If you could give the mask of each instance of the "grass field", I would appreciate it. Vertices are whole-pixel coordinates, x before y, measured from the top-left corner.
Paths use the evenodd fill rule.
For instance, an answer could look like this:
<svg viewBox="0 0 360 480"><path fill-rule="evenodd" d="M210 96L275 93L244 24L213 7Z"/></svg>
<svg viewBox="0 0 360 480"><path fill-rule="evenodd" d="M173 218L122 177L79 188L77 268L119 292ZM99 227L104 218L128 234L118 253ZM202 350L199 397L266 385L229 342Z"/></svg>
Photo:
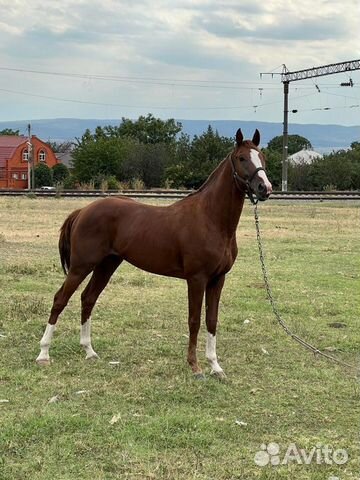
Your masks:
<svg viewBox="0 0 360 480"><path fill-rule="evenodd" d="M202 326L198 355L207 374L207 381L195 381L186 363L187 335L186 282L151 275L124 264L117 271L98 303L93 316L93 345L101 358L96 362L87 362L79 345L80 291L75 294L60 319L50 352L53 362L50 367L40 368L35 363L53 295L63 281L57 250L58 229L70 210L86 205L89 200L0 198L0 478L5 480L200 479L228 480L233 479L359 479L359 412L360 388L355 374L340 366L317 358L292 341L277 325L267 301L261 274L251 207L246 205L238 231L239 256L227 279L221 300L218 339L218 356L228 378L223 384L209 376L204 353L205 330ZM259 209L270 277L280 312L294 330L308 341L350 363L359 364L360 204L307 203L281 204L270 201ZM315 455L309 464L299 457L280 465L259 466L261 445L279 444L281 462L292 443L309 454L316 448ZM334 450L345 449L349 459L343 464L334 463L342 456L323 457L326 444ZM330 328L332 322L346 323L344 328Z"/></svg>

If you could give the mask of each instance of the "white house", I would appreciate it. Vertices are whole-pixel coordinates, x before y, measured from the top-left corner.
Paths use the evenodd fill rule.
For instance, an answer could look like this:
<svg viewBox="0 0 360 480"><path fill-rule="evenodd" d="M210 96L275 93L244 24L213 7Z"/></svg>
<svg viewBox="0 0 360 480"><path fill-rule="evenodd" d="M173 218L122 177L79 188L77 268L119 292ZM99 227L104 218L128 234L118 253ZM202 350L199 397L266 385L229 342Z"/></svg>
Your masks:
<svg viewBox="0 0 360 480"><path fill-rule="evenodd" d="M289 161L295 164L305 163L308 164L312 163L315 159L323 158L323 155L315 151L311 150L304 149L289 156Z"/></svg>

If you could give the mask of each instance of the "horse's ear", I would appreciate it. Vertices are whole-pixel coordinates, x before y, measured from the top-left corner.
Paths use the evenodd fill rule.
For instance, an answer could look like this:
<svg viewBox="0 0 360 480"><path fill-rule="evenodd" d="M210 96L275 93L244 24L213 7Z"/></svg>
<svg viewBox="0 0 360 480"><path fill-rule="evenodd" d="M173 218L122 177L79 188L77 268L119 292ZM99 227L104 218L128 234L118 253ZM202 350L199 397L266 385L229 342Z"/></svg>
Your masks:
<svg viewBox="0 0 360 480"><path fill-rule="evenodd" d="M236 133L236 142L239 147L242 144L243 140L243 135L241 129L239 128Z"/></svg>
<svg viewBox="0 0 360 480"><path fill-rule="evenodd" d="M253 136L252 143L257 146L259 146L260 142L260 133L257 128Z"/></svg>

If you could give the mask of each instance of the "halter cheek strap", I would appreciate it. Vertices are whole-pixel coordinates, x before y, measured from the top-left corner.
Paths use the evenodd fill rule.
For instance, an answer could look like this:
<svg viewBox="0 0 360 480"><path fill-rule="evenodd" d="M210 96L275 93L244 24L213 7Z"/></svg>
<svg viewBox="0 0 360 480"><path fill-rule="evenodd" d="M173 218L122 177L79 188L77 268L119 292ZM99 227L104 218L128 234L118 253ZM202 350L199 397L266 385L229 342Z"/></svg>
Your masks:
<svg viewBox="0 0 360 480"><path fill-rule="evenodd" d="M238 173L235 168L234 162L232 157L230 157L235 184L240 191L241 188L239 184L241 184L245 186L245 192L248 196L252 204L257 204L258 200L255 196L250 184L256 175L259 171L265 171L264 167L260 167L256 168L250 178L246 179L242 178Z"/></svg>

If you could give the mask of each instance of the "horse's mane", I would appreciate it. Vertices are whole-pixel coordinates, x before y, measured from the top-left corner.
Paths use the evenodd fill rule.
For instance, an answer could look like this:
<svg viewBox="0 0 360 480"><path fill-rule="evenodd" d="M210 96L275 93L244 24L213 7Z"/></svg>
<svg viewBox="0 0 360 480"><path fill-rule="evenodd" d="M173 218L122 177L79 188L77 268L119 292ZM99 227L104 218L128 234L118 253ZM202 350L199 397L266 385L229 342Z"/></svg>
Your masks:
<svg viewBox="0 0 360 480"><path fill-rule="evenodd" d="M209 186L214 180L218 175L219 171L221 171L224 165L228 158L231 153L229 153L219 164L212 172L202 185L197 189L193 192L192 192L187 196L192 196L197 194L201 192Z"/></svg>

